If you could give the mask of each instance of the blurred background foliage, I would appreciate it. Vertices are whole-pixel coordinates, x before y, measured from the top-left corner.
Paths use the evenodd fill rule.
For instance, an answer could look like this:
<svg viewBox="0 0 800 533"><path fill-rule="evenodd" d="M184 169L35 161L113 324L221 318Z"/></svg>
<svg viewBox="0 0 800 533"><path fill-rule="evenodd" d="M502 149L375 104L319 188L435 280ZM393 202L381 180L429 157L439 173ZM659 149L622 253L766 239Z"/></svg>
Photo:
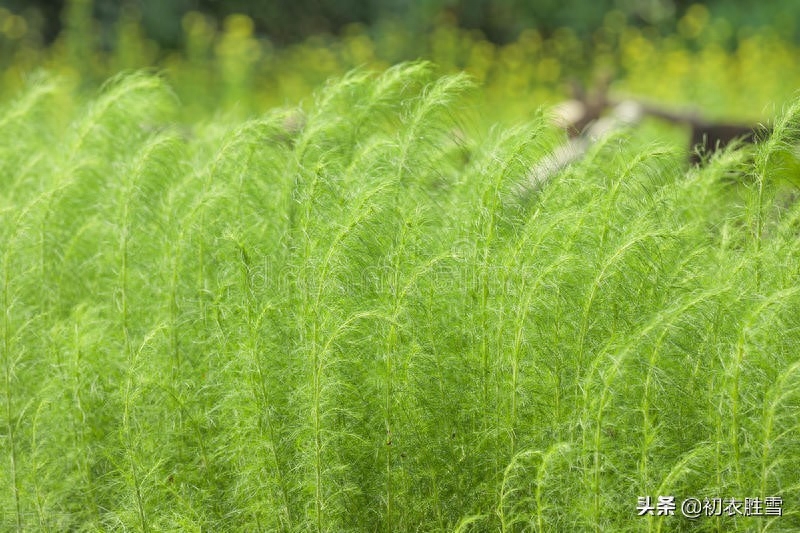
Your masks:
<svg viewBox="0 0 800 533"><path fill-rule="evenodd" d="M295 105L327 79L355 67L382 68L403 60L428 58L444 71L466 70L480 83L491 120L520 119L567 96L569 80L579 80L590 87L603 74L612 77L612 92L678 106L693 105L712 117L753 121L768 120L800 87L798 57L800 2L785 0L767 2L656 0L538 0L534 3L521 0L287 0L260 2L244 0L145 0L122 2L107 0L0 0L0 97L15 93L41 67L78 88L94 88L117 71L150 67L164 72L192 118L199 113L256 113L277 105Z"/></svg>
<svg viewBox="0 0 800 533"><path fill-rule="evenodd" d="M5 0L0 4L35 21L46 41L54 40L63 25L60 16L67 4L81 4L89 8L100 25L107 44L112 44L113 27L126 10L135 10L140 14L143 31L163 47L178 48L182 41L181 17L191 11L202 12L218 20L237 13L250 16L258 33L268 35L273 42L280 45L296 42L316 33L338 33L349 24L356 23L371 25L391 19L408 27L412 32L421 33L430 29L443 11L452 15L460 27L480 30L490 41L501 44L514 41L525 28L536 27L548 35L559 28L570 27L584 38L603 25L605 15L612 9L622 13L635 25L655 25L669 32L695 2L687 0L538 0L534 2L523 0L418 0L411 2L404 0L271 0L267 2L248 0L142 0L134 1L102 0L90 1L40 0ZM796 22L800 11L800 6L795 0L773 0L766 2L708 0L701 3L736 27L756 27L771 26L788 38L798 38Z"/></svg>

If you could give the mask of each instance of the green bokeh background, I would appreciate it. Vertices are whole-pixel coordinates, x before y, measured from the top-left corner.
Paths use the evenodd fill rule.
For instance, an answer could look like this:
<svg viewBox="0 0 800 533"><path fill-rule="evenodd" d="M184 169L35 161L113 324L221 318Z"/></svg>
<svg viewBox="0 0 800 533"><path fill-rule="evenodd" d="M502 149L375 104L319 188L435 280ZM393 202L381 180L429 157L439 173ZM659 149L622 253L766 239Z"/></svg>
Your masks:
<svg viewBox="0 0 800 533"><path fill-rule="evenodd" d="M566 26L585 37L603 25L605 15L612 10L620 11L635 25L654 25L665 31L673 30L677 22L693 4L703 4L716 16L726 19L733 27L751 30L768 26L785 38L800 39L796 22L800 16L800 3L790 0L775 0L767 2L712 0L698 2L689 0L498 0L423 0L408 2L401 0L278 0L274 1L230 0L145 0L121 2L110 0L47 1L43 0L3 0L0 5L14 12L23 13L40 24L46 40L53 40L63 26L61 16L67 4L91 4L94 16L99 21L106 37L113 32L113 26L124 11L135 11L141 15L142 25L147 35L164 47L178 47L181 43L181 19L188 11L200 11L220 21L232 13L242 13L252 18L257 32L277 44L288 44L318 33L338 33L349 24L360 23L371 26L389 20L401 23L413 31L429 31L443 14L454 19L463 28L480 30L493 43L507 43L515 40L524 29L534 27L547 34Z"/></svg>

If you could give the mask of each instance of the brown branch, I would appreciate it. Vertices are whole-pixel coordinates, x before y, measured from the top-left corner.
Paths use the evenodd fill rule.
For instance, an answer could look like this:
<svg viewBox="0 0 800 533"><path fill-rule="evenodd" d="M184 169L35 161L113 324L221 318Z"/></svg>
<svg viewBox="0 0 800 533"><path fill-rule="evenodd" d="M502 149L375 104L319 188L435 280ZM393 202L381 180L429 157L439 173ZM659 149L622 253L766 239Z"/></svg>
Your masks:
<svg viewBox="0 0 800 533"><path fill-rule="evenodd" d="M632 125L645 117L651 117L688 127L690 131L688 151L690 163L699 163L703 153L713 153L736 140L746 143L755 143L769 133L772 128L757 124L707 120L695 109L684 110L667 108L635 99L614 99L607 96L610 79L601 78L590 92L574 81L571 86L571 92L573 97L571 110L572 114L566 122L562 121L561 125L572 138L590 133L593 124L597 123L609 109L618 109L622 106L638 108L638 115L635 120L626 119L621 122ZM575 110L580 110L579 114L575 115Z"/></svg>

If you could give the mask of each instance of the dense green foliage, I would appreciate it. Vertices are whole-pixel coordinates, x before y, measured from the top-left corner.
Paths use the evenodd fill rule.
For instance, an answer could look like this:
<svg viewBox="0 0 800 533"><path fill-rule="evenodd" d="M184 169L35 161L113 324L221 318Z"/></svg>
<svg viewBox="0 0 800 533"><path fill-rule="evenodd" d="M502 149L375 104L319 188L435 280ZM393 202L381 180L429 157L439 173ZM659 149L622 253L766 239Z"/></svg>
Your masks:
<svg viewBox="0 0 800 533"><path fill-rule="evenodd" d="M800 134L800 104L784 110L771 138L756 147L722 152L701 168L687 168L681 148L637 142L625 133L607 138L580 161L543 183L530 183L531 170L559 140L541 117L518 127L486 130L467 111L471 87L464 75L438 77L422 62L371 74L359 70L328 84L301 108L276 110L246 122L223 117L175 128L180 105L162 79L139 74L115 78L87 102L53 79L38 78L0 111L0 525L3 530L282 531L733 531L798 530L800 347L800 209L794 189L775 177L797 178L792 162ZM636 517L637 496L783 497L783 517Z"/></svg>
<svg viewBox="0 0 800 533"><path fill-rule="evenodd" d="M146 34L162 46L175 48L181 44L181 18L193 9L221 21L233 13L245 14L254 20L259 34L267 35L273 42L288 44L322 32L338 33L349 24L356 23L374 26L392 19L418 34L428 32L444 12L454 16L461 27L480 30L496 43L513 41L526 28L536 27L548 34L560 28L570 27L585 38L602 26L605 15L614 9L636 25L655 25L665 30L674 31L677 22L692 5L706 6L713 13L728 20L733 26L754 28L768 26L778 29L786 38L800 38L800 30L795 23L800 12L800 7L794 0L776 0L754 3L743 0L570 0L417 0L410 2L399 0L271 0L267 2L248 0L170 0L141 0L121 2L114 0L0 0L0 4L16 12L23 12L39 26L48 41L56 36L61 28L58 15L66 9L78 8L90 11L98 21L102 34L110 34L122 13L134 9L140 12Z"/></svg>
<svg viewBox="0 0 800 533"><path fill-rule="evenodd" d="M637 97L676 107L694 106L701 114L718 119L758 122L772 120L780 106L792 100L800 84L800 71L796 67L800 46L776 28L748 29L698 3L676 14L675 31L665 32L658 24L637 24L621 1L618 9L603 13L602 23L586 35L569 26L552 29L537 20L525 25L515 41L499 45L482 32L465 28L456 14L445 11L424 31L390 20L371 26L351 23L334 36L318 33L293 46L279 46L273 36L259 31L257 18L234 13L219 21L195 10L172 22L180 27L179 46L169 49L151 36L147 27L147 14L131 5L117 13L112 24L93 17L92 2L75 0L61 13L62 30L49 45L40 18L0 7L0 100L9 99L22 90L31 74L41 68L58 76L62 83L83 88L87 98L106 80L124 70L152 69L162 72L182 102L181 115L190 123L221 111L247 118L278 106L300 103L330 77L340 77L353 68L385 69L400 62L422 58L432 61L448 73L468 72L482 87L486 124L532 118L541 107L563 100L568 94L569 80L580 80L590 87L606 73L612 76L611 94L617 97ZM746 10L747 17L757 19L756 7ZM782 13L782 20L789 23L797 18Z"/></svg>

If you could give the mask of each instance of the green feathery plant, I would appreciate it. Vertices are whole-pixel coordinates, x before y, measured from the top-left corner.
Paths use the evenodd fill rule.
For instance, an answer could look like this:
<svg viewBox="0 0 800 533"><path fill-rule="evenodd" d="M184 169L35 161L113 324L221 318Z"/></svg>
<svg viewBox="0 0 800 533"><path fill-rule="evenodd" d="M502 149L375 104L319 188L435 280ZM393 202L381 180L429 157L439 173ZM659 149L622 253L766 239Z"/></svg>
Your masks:
<svg viewBox="0 0 800 533"><path fill-rule="evenodd" d="M244 122L221 115L176 127L180 104L160 77L139 73L118 76L89 101L42 75L0 112L0 359L2 373L0 523L3 530L450 531L572 531L788 530L799 527L797 472L800 427L795 408L800 389L796 352L800 342L797 253L800 212L793 187L798 105L788 109L770 137L754 148L729 147L700 167L685 168L679 146L649 144L626 131L607 137L581 159L532 184L534 170L562 140L540 114L521 126L476 132L480 101L465 75L437 77L432 65L418 61L376 73L360 70L330 82L298 108L276 110ZM636 516L639 496L784 499L783 516Z"/></svg>

